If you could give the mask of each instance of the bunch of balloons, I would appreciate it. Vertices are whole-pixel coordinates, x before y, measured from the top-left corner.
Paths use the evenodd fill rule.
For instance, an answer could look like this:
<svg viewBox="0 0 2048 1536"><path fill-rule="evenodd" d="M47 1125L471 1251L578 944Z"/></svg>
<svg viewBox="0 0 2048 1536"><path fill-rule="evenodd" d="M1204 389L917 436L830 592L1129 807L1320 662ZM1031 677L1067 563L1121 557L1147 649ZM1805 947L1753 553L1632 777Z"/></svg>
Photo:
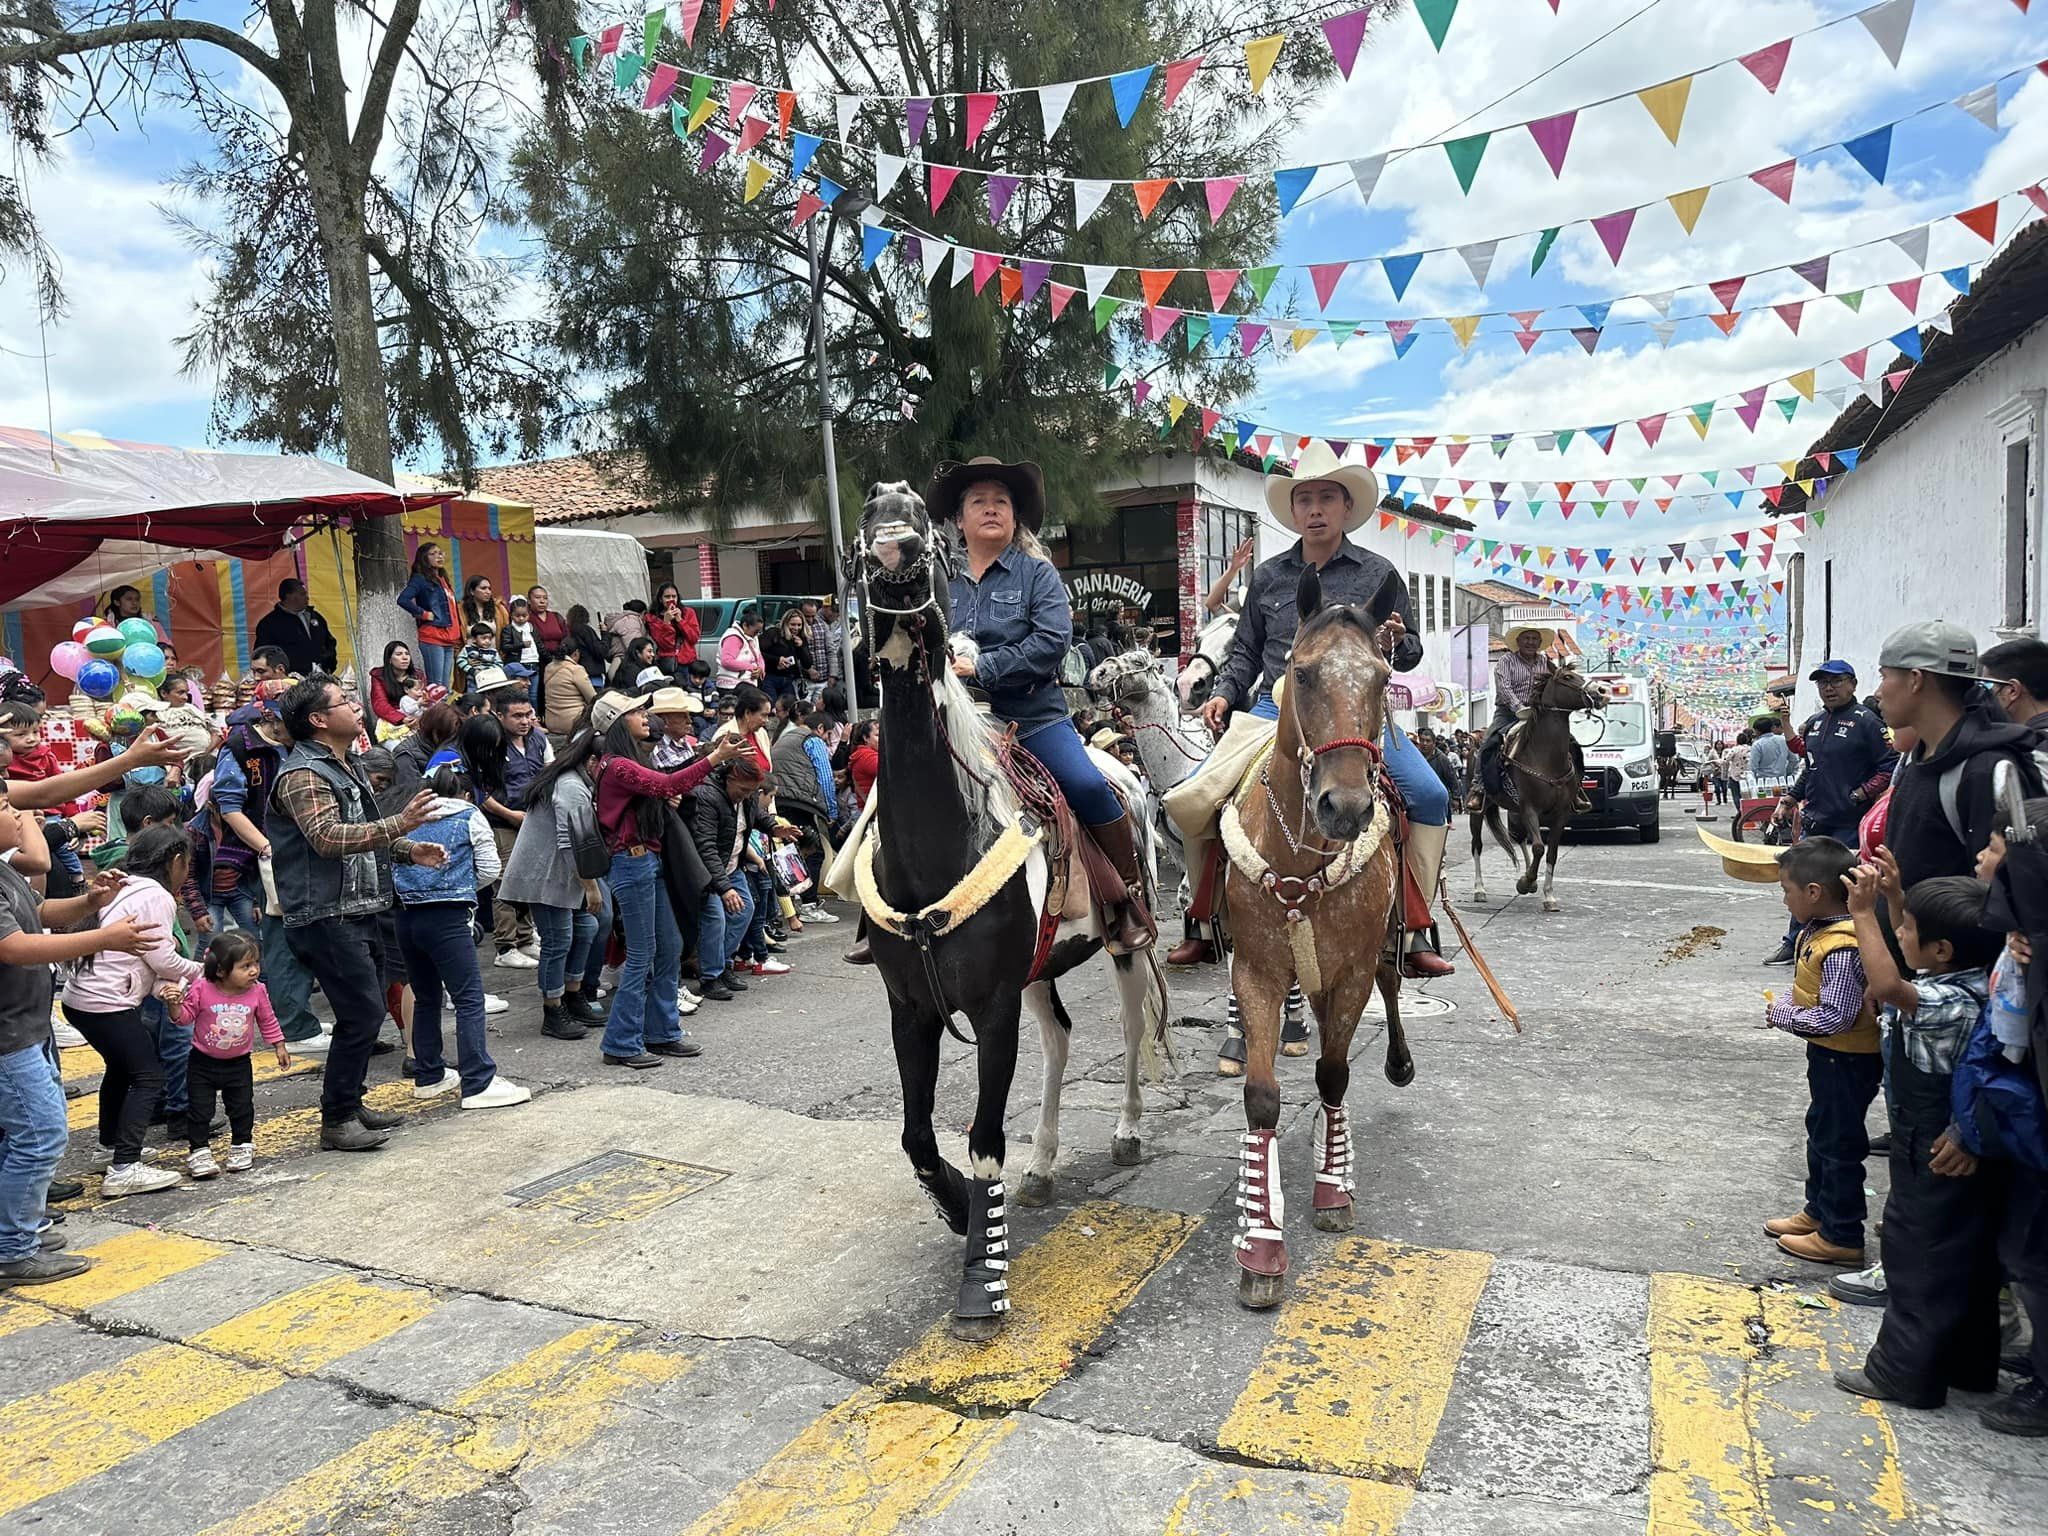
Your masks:
<svg viewBox="0 0 2048 1536"><path fill-rule="evenodd" d="M81 619L73 628L72 640L54 646L50 660L52 671L72 682L92 700L109 700L124 684L153 693L167 671L167 659L157 640L157 630L150 620L138 617L122 621L118 627L94 618Z"/></svg>

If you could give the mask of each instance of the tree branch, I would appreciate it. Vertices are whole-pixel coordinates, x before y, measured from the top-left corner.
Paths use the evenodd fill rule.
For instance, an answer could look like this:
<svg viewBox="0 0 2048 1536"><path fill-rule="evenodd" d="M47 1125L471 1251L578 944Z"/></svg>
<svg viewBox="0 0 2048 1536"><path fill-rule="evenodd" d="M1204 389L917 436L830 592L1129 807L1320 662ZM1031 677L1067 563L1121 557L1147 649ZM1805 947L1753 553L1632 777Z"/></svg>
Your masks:
<svg viewBox="0 0 2048 1536"><path fill-rule="evenodd" d="M55 63L64 58L138 44L199 42L217 47L237 56L281 89L283 78L278 59L241 34L215 23L182 18L162 18L122 23L73 33L22 15L0 12L0 32L19 31L35 35L40 41L24 44L0 44L0 69L24 63Z"/></svg>
<svg viewBox="0 0 2048 1536"><path fill-rule="evenodd" d="M375 155L382 139L391 91L400 62L405 55L419 14L419 0L398 0L386 25L385 35L365 87L363 102L350 148L361 177L367 181Z"/></svg>

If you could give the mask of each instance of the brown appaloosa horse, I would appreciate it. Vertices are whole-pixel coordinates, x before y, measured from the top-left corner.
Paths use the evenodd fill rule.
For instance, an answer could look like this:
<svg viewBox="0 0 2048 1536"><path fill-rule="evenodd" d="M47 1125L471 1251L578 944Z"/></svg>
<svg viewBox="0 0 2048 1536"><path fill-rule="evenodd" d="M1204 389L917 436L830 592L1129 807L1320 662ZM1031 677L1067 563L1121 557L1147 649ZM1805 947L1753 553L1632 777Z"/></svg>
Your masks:
<svg viewBox="0 0 2048 1536"><path fill-rule="evenodd" d="M1352 1227L1352 1142L1345 1105L1351 1041L1377 981L1389 1017L1385 1074L1398 1087L1415 1074L1398 1011L1399 970L1389 947L1400 861L1381 782L1385 692L1391 672L1370 613L1352 605L1324 605L1317 573L1306 570L1296 593L1300 624L1285 680L1275 745L1263 773L1224 813L1224 843L1229 859L1226 894L1236 951L1231 977L1246 1034L1245 1132L1239 1165L1239 1298L1247 1307L1268 1308L1280 1301L1287 1265L1277 1126L1281 1102L1273 1066L1289 986L1298 980L1319 1026L1321 1050L1315 1073L1320 1102L1315 1132L1314 1222L1319 1230L1342 1231Z"/></svg>

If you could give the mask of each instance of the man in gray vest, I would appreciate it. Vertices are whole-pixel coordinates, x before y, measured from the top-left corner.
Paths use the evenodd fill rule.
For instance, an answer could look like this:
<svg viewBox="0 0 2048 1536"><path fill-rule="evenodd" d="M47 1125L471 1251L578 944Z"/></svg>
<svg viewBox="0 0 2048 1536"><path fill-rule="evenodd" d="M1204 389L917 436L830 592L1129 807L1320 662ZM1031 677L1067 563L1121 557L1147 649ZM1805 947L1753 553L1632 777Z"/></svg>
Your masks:
<svg viewBox="0 0 2048 1536"><path fill-rule="evenodd" d="M323 1081L321 1146L328 1150L365 1151L382 1145L398 1118L367 1109L361 1103L368 1063L385 1012L384 957L378 917L395 899L390 860L401 859L432 867L444 862L447 850L433 843L412 843L404 835L427 821L437 796L423 787L397 816L378 818L376 797L353 751L362 730L362 709L330 674L316 673L288 691L279 709L294 746L279 767L268 823L276 888L289 948L319 982L336 1017Z"/></svg>

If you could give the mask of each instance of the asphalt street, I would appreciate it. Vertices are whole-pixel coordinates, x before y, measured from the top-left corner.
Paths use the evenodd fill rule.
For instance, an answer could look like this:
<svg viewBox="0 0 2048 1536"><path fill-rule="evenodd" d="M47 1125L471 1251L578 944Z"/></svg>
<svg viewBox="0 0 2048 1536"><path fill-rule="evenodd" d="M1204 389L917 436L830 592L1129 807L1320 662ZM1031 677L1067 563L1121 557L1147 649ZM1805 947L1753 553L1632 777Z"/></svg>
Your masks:
<svg viewBox="0 0 2048 1536"><path fill-rule="evenodd" d="M595 1046L542 1039L531 971L485 971L515 1007L491 1022L500 1070L536 1090L530 1106L486 1113L415 1104L392 1055L374 1061L371 1102L408 1116L385 1150L360 1157L317 1153L317 1066L261 1083L255 1171L105 1205L92 1178L66 1229L101 1262L82 1278L0 1298L0 1536L109 1533L665 1533L933 1533L1191 1536L1317 1531L1360 1536L1775 1536L2048 1532L2048 1446L1986 1433L1967 1394L1936 1413L1882 1408L1836 1391L1831 1368L1860 1359L1878 1315L1827 1300L1824 1272L1778 1253L1760 1223L1802 1204L1804 1073L1797 1043L1759 1027L1765 989L1790 980L1757 964L1784 928L1775 889L1729 882L1671 802L1661 844L1595 836L1566 848L1552 916L1489 854L1490 906L1472 906L1460 848L1450 889L1523 1019L1512 1032L1471 969L1406 997L1416 1081L1388 1086L1376 1013L1354 1043L1357 1229L1332 1237L1309 1225L1311 1059L1282 1061L1291 1290L1277 1312L1239 1308L1230 1245L1240 1088L1212 1070L1228 981L1214 966L1174 974L1178 1076L1146 1088L1141 1166L1111 1163L1121 1044L1101 977L1066 989L1076 1023L1053 1205L1012 1211L1014 1311L1003 1339L978 1349L945 1336L961 1249L917 1192L898 1146L899 1100L879 979L837 961L851 926L813 930L791 944L795 970L691 1021L705 1054L646 1074L604 1067ZM972 1103L972 1051L948 1040L937 1119L955 1157ZM1035 1124L1039 1048L1027 1034L1012 1105L1013 1149ZM86 1171L91 1099L75 1100L69 1173ZM66 1078L91 1084L98 1058L67 1052Z"/></svg>

